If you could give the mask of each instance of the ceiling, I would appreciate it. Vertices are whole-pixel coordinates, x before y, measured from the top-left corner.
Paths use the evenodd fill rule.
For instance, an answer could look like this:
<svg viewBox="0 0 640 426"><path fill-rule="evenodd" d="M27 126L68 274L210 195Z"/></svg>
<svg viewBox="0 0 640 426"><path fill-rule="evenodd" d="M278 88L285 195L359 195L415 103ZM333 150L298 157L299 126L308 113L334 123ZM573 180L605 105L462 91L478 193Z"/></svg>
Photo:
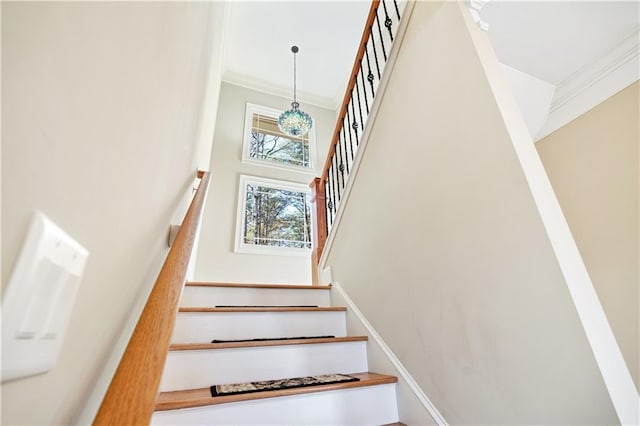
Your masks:
<svg viewBox="0 0 640 426"><path fill-rule="evenodd" d="M365 23L370 5L369 1L284 1L230 2L229 10L223 77L225 81L256 88L291 98L293 89L293 55L290 49L293 44L301 49L297 55L297 84L298 98L304 102L335 109L341 102Z"/></svg>
<svg viewBox="0 0 640 426"><path fill-rule="evenodd" d="M638 31L640 11L640 1L497 1L488 2L480 12L481 18L489 24L488 34L499 60L505 64L557 86L575 72L600 58L626 38Z"/></svg>
<svg viewBox="0 0 640 426"><path fill-rule="evenodd" d="M293 78L291 45L296 44L301 48L298 57L298 94L301 101L335 109L341 101L369 8L369 1L244 1L230 3L229 9L223 80L288 97L292 96L292 82ZM494 0L486 3L479 15L490 25L488 33L500 61L512 67L557 86L578 70L596 61L621 42L638 31L640 8L639 1L508 1Z"/></svg>

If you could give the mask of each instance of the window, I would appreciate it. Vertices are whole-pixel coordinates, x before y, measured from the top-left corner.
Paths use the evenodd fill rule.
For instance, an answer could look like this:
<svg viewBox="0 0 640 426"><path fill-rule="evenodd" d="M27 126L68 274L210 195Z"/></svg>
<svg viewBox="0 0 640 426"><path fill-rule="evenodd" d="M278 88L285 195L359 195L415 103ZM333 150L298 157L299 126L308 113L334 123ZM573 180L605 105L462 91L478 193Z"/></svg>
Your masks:
<svg viewBox="0 0 640 426"><path fill-rule="evenodd" d="M243 146L243 161L257 163L263 165L292 169L309 172L313 171L315 156L315 125L308 134L301 138L289 136L281 132L278 126L277 121L281 111L248 103L246 108L244 141Z"/></svg>
<svg viewBox="0 0 640 426"><path fill-rule="evenodd" d="M241 175L240 179L239 204L235 251L240 252L289 255L296 254L304 255L310 253L311 241L310 206L309 202L310 194L309 188L302 184L293 183Z"/></svg>

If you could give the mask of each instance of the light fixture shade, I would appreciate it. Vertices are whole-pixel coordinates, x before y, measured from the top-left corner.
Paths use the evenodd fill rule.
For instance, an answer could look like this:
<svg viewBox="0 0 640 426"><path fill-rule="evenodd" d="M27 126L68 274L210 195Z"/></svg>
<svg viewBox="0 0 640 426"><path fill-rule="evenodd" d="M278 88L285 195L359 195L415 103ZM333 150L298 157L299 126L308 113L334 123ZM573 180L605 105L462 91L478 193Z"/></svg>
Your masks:
<svg viewBox="0 0 640 426"><path fill-rule="evenodd" d="M295 45L290 48L294 56L294 65L293 74L294 78L293 91L293 101L291 104L291 109L283 112L278 119L278 125L280 130L287 135L297 137L302 137L308 133L312 126L312 120L309 114L299 110L299 104L296 98L296 55L300 49Z"/></svg>
<svg viewBox="0 0 640 426"><path fill-rule="evenodd" d="M278 119L278 125L281 131L291 136L301 137L307 134L312 126L312 119L310 115L304 112L299 110L299 105L296 101L291 103L292 109L283 112Z"/></svg>

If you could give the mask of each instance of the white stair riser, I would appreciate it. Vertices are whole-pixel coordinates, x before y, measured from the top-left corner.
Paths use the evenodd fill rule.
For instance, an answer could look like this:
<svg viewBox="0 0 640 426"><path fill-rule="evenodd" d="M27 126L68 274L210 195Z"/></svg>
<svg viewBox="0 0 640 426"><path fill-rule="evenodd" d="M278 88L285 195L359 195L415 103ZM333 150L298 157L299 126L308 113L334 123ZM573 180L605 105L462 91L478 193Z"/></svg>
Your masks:
<svg viewBox="0 0 640 426"><path fill-rule="evenodd" d="M326 425L379 425L398 422L398 416L396 404L395 384L382 385L300 395L215 405L203 407L155 412L152 418L152 425Z"/></svg>
<svg viewBox="0 0 640 426"><path fill-rule="evenodd" d="M186 286L181 299L180 306L185 307L216 306L224 305L241 306L318 306L322 307L330 305L330 290L273 289L214 287L192 286Z"/></svg>
<svg viewBox="0 0 640 426"><path fill-rule="evenodd" d="M169 391L208 387L215 384L223 384L296 377L324 374L368 371L366 348L366 342L351 342L276 346L226 349L169 351L159 391Z"/></svg>
<svg viewBox="0 0 640 426"><path fill-rule="evenodd" d="M231 312L209 313L178 313L176 320L171 343L202 343L209 342L213 339L229 340L236 339L271 338L331 335L338 337L345 337L346 331L345 311L309 312L294 311L292 312Z"/></svg>

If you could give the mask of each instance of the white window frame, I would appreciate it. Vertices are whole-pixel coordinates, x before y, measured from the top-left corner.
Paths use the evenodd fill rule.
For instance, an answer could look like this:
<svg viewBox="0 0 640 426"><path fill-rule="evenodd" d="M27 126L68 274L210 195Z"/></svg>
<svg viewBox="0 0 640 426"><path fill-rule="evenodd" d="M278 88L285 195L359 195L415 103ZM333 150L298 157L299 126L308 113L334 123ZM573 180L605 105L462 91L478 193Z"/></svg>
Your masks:
<svg viewBox="0 0 640 426"><path fill-rule="evenodd" d="M244 175L240 175L239 180L238 203L235 238L234 252L239 253L244 253L270 255L297 256L310 256L312 248L299 248L257 245L245 243L243 233L246 214L246 192L247 184L263 185L272 188L290 191L305 192L310 198L311 194L310 188L304 184L286 181L270 179L254 176ZM311 245L313 248L313 215L310 213L310 227L311 231L310 236Z"/></svg>
<svg viewBox="0 0 640 426"><path fill-rule="evenodd" d="M245 125L243 137L243 145L242 162L252 164L268 167L293 171L315 175L316 155L316 134L315 130L316 126L315 120L312 118L313 125L308 135L309 153L309 167L299 166L281 163L273 160L251 158L249 154L250 148L250 142L252 126L252 118L254 113L278 118L282 112L276 109L266 107L254 104L247 103L245 113Z"/></svg>

